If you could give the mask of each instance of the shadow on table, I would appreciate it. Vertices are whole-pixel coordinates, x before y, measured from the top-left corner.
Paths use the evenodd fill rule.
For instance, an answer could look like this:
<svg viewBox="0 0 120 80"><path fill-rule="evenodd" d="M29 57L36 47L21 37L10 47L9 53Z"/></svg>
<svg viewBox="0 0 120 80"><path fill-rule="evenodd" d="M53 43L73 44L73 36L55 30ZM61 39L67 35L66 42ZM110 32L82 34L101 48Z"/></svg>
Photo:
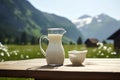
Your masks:
<svg viewBox="0 0 120 80"><path fill-rule="evenodd" d="M96 63L91 62L87 62L82 64L76 65L70 64L64 65L67 67L84 67L88 65L96 65Z"/></svg>
<svg viewBox="0 0 120 80"><path fill-rule="evenodd" d="M42 65L44 66L34 66L27 69L28 70L33 70L46 69L57 69L59 66L60 68L60 65L54 66L46 65ZM84 67L88 65L96 65L96 64L89 62L87 62L87 63L79 65L71 65L73 64L61 65L62 66L71 67Z"/></svg>
<svg viewBox="0 0 120 80"><path fill-rule="evenodd" d="M48 65L45 65L41 66L36 66L28 68L27 70L33 70L46 69L56 69L60 66L52 66Z"/></svg>
<svg viewBox="0 0 120 80"><path fill-rule="evenodd" d="M75 65L69 64L64 66L69 67L84 67L86 66L82 64L80 65Z"/></svg>

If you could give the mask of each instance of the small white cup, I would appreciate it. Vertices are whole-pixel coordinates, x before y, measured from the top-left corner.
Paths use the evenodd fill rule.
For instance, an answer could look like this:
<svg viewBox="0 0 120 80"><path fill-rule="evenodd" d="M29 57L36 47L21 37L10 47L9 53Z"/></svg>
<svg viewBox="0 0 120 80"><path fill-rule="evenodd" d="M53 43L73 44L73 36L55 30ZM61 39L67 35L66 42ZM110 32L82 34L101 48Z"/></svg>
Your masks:
<svg viewBox="0 0 120 80"><path fill-rule="evenodd" d="M72 51L68 51L69 56L70 60L71 61L73 65L82 65L82 64L86 57L87 51L88 50L78 51L74 50Z"/></svg>

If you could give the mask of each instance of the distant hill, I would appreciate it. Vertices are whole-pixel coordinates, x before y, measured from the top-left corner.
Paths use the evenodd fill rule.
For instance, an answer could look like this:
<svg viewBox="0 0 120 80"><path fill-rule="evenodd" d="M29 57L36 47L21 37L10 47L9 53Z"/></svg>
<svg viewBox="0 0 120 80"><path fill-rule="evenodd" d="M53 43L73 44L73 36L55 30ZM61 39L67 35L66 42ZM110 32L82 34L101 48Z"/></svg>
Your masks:
<svg viewBox="0 0 120 80"><path fill-rule="evenodd" d="M26 32L29 37L29 38L33 36L38 38L39 37L43 34L47 34L47 28L56 27L62 28L66 29L67 33L65 35L64 40L66 40L76 42L79 36L81 36L82 39L83 37L82 33L75 27L75 26L71 21L64 17L59 16L54 14L50 14L45 12L40 11L35 8L26 0L0 0L0 35L1 35L0 39L2 39L2 38L6 39L6 40L11 38L14 39L16 37L20 37L20 35L24 32Z"/></svg>
<svg viewBox="0 0 120 80"><path fill-rule="evenodd" d="M85 40L88 38L96 38L100 40L101 41L105 40L116 31L119 29L120 29L120 21L117 20L105 14L102 14L92 17L88 15L84 15L79 18L72 21L83 34L85 36Z"/></svg>

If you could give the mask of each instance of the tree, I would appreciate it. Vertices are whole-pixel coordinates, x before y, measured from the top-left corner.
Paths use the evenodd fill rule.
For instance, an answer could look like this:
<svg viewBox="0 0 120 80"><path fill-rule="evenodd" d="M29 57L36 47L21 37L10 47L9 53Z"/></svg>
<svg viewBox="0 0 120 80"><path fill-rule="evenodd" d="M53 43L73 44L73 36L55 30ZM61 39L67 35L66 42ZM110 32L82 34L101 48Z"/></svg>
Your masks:
<svg viewBox="0 0 120 80"><path fill-rule="evenodd" d="M11 35L7 35L6 39L5 37L5 42L8 44L13 44L15 40L15 37L10 34Z"/></svg>
<svg viewBox="0 0 120 80"><path fill-rule="evenodd" d="M0 42L4 44L5 44L5 34L0 34Z"/></svg>
<svg viewBox="0 0 120 80"><path fill-rule="evenodd" d="M28 42L28 40L26 32L24 32L21 34L21 38L20 43L26 45Z"/></svg>
<svg viewBox="0 0 120 80"><path fill-rule="evenodd" d="M34 44L38 44L36 42L36 38L33 36L31 39L31 44L33 45Z"/></svg>
<svg viewBox="0 0 120 80"><path fill-rule="evenodd" d="M82 40L80 36L77 41L77 44L82 44Z"/></svg>
<svg viewBox="0 0 120 80"><path fill-rule="evenodd" d="M20 44L20 40L19 37L15 37L14 44Z"/></svg>
<svg viewBox="0 0 120 80"><path fill-rule="evenodd" d="M68 43L71 45L75 45L75 43L71 41Z"/></svg>
<svg viewBox="0 0 120 80"><path fill-rule="evenodd" d="M103 44L107 44L107 41L105 40L102 41Z"/></svg>

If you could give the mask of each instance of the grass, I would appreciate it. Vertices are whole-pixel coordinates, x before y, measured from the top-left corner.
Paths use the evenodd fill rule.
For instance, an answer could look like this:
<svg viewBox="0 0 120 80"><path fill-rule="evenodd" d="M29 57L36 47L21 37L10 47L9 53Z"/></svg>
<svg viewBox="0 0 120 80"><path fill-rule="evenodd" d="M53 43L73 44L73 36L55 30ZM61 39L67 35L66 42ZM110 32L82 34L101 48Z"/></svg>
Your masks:
<svg viewBox="0 0 120 80"><path fill-rule="evenodd" d="M26 59L39 58L43 58L44 57L41 53L39 49L39 46L37 45L8 45L7 48L8 46L8 51L7 51L10 55L11 56L7 56L4 51L4 56L0 56L1 61L4 60L2 61L13 60L19 60L23 59L21 60Z"/></svg>
<svg viewBox="0 0 120 80"><path fill-rule="evenodd" d="M2 50L0 47L0 60L1 62L11 60L18 60L37 58L44 58L44 57L41 52L39 48L39 45L7 45L7 47L4 47ZM120 54L117 54L115 51L114 53L113 46L112 44L107 44L101 47L87 48L86 49L85 45L64 45L65 53L65 57L68 58L68 51L73 50L83 50L87 49L88 51L87 56L85 57L92 58L120 58ZM32 80L34 79L28 78L0 78L0 80ZM47 46L43 46L43 47L45 50Z"/></svg>
<svg viewBox="0 0 120 80"><path fill-rule="evenodd" d="M39 45L7 45L6 52L3 50L2 52L0 49L0 59L1 63L2 61L15 60L27 59L38 58L44 58L44 57L39 48ZM101 48L99 50L99 47L86 48L85 45L64 45L65 55L66 58L68 58L68 51L73 50L83 50L87 49L88 51L87 56L85 57L92 58L116 58L120 57L120 55L115 53L113 49L113 45L112 44L109 44L105 45ZM43 46L43 47L45 50L47 46ZM110 49L109 51L107 50Z"/></svg>

